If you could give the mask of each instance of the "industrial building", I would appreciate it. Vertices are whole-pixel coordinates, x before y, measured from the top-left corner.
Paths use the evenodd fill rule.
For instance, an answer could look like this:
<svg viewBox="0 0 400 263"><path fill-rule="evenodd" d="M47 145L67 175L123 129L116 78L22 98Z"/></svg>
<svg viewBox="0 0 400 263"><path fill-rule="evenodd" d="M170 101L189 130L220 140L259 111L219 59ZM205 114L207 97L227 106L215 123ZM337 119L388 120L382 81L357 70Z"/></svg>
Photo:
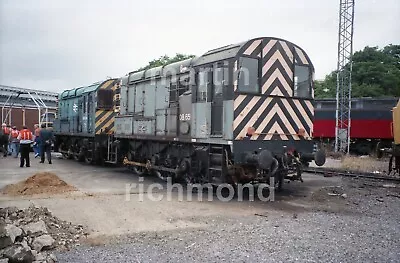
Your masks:
<svg viewBox="0 0 400 263"><path fill-rule="evenodd" d="M20 130L24 124L29 127L27 128L33 129L33 125L37 123L38 124L44 123L51 125L57 113L58 94L53 92L21 88L3 85L0 85L0 97L1 119L2 122L16 127Z"/></svg>

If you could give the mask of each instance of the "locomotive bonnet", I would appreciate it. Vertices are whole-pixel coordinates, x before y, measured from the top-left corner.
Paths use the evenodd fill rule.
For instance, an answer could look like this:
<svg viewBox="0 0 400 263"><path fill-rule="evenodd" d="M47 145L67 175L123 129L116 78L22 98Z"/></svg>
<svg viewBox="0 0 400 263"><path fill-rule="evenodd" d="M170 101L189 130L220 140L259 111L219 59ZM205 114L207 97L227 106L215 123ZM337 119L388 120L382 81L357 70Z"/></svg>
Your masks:
<svg viewBox="0 0 400 263"><path fill-rule="evenodd" d="M301 181L301 167L314 160L317 165L324 165L325 155L320 151L315 153L312 139L314 110L313 101L313 82L314 68L310 59L302 48L286 40L268 37L262 37L208 51L201 56L159 67L137 72L132 72L121 78L118 83L107 96L114 103L108 121L114 123L111 131L97 133L96 128L89 138L82 133L68 135L55 128L63 152L67 151L72 155L102 162L123 163L137 173L151 172L163 179L170 177L176 180L194 183L227 183L268 182L272 177L281 188L284 178ZM105 110L93 104L92 118L100 116L99 110ZM82 98L77 101L79 105L88 102L82 93Z"/></svg>

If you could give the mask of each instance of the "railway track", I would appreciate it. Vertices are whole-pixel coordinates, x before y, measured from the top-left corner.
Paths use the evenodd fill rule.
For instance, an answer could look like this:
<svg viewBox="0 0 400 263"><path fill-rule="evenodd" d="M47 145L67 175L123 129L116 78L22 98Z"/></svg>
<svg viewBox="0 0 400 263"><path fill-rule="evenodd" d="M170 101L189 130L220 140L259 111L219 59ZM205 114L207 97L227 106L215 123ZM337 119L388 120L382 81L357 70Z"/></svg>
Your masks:
<svg viewBox="0 0 400 263"><path fill-rule="evenodd" d="M400 183L400 176L398 175L377 174L373 173L361 172L350 172L342 170L327 168L305 168L304 167L303 172L311 173L320 174L331 176L343 176L348 177L363 178L379 180L393 181L398 182Z"/></svg>

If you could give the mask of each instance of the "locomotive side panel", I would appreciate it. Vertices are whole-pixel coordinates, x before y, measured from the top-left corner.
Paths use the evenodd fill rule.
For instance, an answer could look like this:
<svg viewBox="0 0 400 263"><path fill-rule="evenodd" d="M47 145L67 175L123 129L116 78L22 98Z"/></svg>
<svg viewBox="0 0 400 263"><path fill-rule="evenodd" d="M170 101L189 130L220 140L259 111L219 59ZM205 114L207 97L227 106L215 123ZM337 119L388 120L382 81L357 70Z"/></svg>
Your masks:
<svg viewBox="0 0 400 263"><path fill-rule="evenodd" d="M120 116L132 115L136 118L122 121L121 119L117 122L124 122L124 126L126 126L128 121L132 119L132 132L130 135L173 136L177 135L178 104L174 104L170 105L170 92L171 78L167 77L154 79L142 79L136 76L129 78L135 82L122 84L121 93L121 106ZM131 129L124 129L123 132L116 130L116 134L122 134L127 135Z"/></svg>
<svg viewBox="0 0 400 263"><path fill-rule="evenodd" d="M121 94L122 98L124 98L123 102L124 101L126 101L126 105L125 107L126 111L125 114L134 114L135 112L135 95L136 89L135 85L128 85L127 88L127 95L125 98L124 94ZM122 112L121 113L122 115Z"/></svg>
<svg viewBox="0 0 400 263"><path fill-rule="evenodd" d="M191 134L193 138L200 139L204 139L209 137L210 133L210 128L211 113L209 109L210 109L210 103L204 102L200 102L202 103L193 103L192 105L193 119L192 124L194 127Z"/></svg>
<svg viewBox="0 0 400 263"><path fill-rule="evenodd" d="M166 122L167 110L165 109L157 109L156 112L156 136L164 136L166 133L167 128L166 127Z"/></svg>
<svg viewBox="0 0 400 263"><path fill-rule="evenodd" d="M126 115L128 111L128 103L129 93L128 95L129 90L127 82L128 81L128 77L124 77L121 79L120 88L120 101L119 112L117 112L121 115Z"/></svg>
<svg viewBox="0 0 400 263"><path fill-rule="evenodd" d="M133 134L140 135L155 135L155 121L154 119L134 118L133 119Z"/></svg>
<svg viewBox="0 0 400 263"><path fill-rule="evenodd" d="M151 82L146 83L144 89L144 100L143 98L144 104L144 116L147 117L155 117L156 102L158 96L156 96L156 84L151 81Z"/></svg>
<svg viewBox="0 0 400 263"><path fill-rule="evenodd" d="M190 91L186 91L179 99L179 133L182 137L186 137L186 138L190 137L192 114L192 96Z"/></svg>
<svg viewBox="0 0 400 263"><path fill-rule="evenodd" d="M224 109L223 122L224 126L223 127L223 139L230 141L233 140L233 126L232 124L234 120L233 119L233 109L234 101L232 100L227 100L223 102L223 111Z"/></svg>
<svg viewBox="0 0 400 263"><path fill-rule="evenodd" d="M178 113L178 108L176 107L171 107L166 109L167 117L166 121L167 135L170 136L177 136L177 127L178 121L177 123Z"/></svg>
<svg viewBox="0 0 400 263"><path fill-rule="evenodd" d="M134 114L137 115L143 116L144 115L144 111L145 101L144 103L145 95L145 84L143 83L139 83L135 85L134 98Z"/></svg>
<svg viewBox="0 0 400 263"><path fill-rule="evenodd" d="M118 135L128 136L133 134L133 117L131 116L119 116L115 118L115 125L116 129L115 130L115 134Z"/></svg>
<svg viewBox="0 0 400 263"><path fill-rule="evenodd" d="M167 116L168 114L167 109L169 105L169 86L167 86L167 81L159 78L155 81L156 83L155 107L156 123L156 136L163 136L167 134Z"/></svg>

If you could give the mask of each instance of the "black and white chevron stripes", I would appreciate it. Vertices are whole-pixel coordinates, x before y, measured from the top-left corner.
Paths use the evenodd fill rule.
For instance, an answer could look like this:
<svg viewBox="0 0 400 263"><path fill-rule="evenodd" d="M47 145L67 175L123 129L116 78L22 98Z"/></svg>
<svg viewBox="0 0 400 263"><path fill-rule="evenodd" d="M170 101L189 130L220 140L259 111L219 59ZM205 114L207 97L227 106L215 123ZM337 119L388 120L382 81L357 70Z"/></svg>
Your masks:
<svg viewBox="0 0 400 263"><path fill-rule="evenodd" d="M240 139L246 135L246 132L249 127L254 127L256 131L251 140L269 140L276 135L283 140L301 140L297 134L300 128L305 129L305 137L309 137L313 126L312 122L314 113L314 108L310 101L290 98L285 98L247 95L237 95L234 102L234 139Z"/></svg>
<svg viewBox="0 0 400 263"><path fill-rule="evenodd" d="M262 93L268 95L277 95L292 96L293 78L293 59L291 59L291 53L287 54L283 47L283 45L287 46L286 42L274 40L268 40L270 41L265 41L262 54L262 77L261 81ZM287 48L287 52L291 52L291 49Z"/></svg>
<svg viewBox="0 0 400 263"><path fill-rule="evenodd" d="M260 57L262 66L261 71L261 92L264 96L239 94L235 96L234 105L234 138L240 139L246 135L246 132L249 127L254 127L256 131L251 140L269 140L273 139L288 140L299 140L301 139L297 134L300 128L305 129L305 137L310 137L312 133L314 109L310 99L293 99L294 64L312 66L311 62L303 50L291 43L283 40L268 38L251 40L242 47L242 54L256 57ZM239 71L237 60L234 65L234 72ZM237 80L234 83L234 90L237 90Z"/></svg>

